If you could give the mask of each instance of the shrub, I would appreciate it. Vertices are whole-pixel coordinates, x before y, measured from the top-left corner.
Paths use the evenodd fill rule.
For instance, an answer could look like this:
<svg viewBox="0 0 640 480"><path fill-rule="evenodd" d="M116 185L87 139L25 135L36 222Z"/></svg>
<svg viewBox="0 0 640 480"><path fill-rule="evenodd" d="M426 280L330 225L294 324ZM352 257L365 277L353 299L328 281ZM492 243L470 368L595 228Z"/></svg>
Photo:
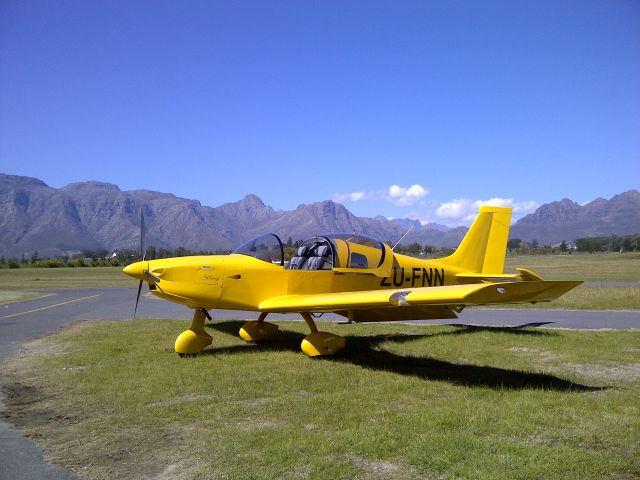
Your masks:
<svg viewBox="0 0 640 480"><path fill-rule="evenodd" d="M41 262L42 267L47 268L58 268L64 266L63 262L57 259L47 259Z"/></svg>

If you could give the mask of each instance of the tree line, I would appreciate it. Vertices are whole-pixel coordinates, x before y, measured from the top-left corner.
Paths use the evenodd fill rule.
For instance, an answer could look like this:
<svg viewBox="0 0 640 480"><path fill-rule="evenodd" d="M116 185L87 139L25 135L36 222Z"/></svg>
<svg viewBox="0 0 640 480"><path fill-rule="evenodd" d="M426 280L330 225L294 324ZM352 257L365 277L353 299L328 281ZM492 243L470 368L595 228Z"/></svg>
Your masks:
<svg viewBox="0 0 640 480"><path fill-rule="evenodd" d="M132 249L121 249L111 254L105 249L100 248L95 250L85 249L75 254L41 258L36 250L29 256L23 254L20 259L14 257L7 259L0 255L0 268L20 268L25 267L48 268L61 268L102 267L106 266L123 267L141 259L139 251ZM634 235L591 237L580 238L573 241L577 252L583 253L640 251L640 233ZM552 247L548 245L540 246L536 240L525 242L520 239L515 238L509 240L507 244L507 251L511 254L548 254L571 253L568 243L564 241L558 246ZM196 251L180 246L175 249L159 248L152 245L146 248L145 258L149 260L156 259L197 255L225 255L231 253L231 249L203 250ZM439 248L432 245L414 242L409 244L396 246L394 251L398 253L418 257L435 258L450 255L456 249L448 248ZM295 256L298 247L302 244L302 240L293 242L290 236L284 246L285 260Z"/></svg>
<svg viewBox="0 0 640 480"><path fill-rule="evenodd" d="M619 236L588 237L584 238L580 238L574 241L579 251L592 253L595 252L615 252L636 251L640 251L640 232L638 234Z"/></svg>
<svg viewBox="0 0 640 480"><path fill-rule="evenodd" d="M75 254L50 257L41 257L36 249L31 256L23 254L20 259L15 257L7 258L0 256L0 268L8 268L13 269L30 267L35 268L68 268L97 267L123 267L131 263L141 260L140 251L132 249L121 249L111 253L105 249L100 248L95 250L84 249ZM154 259L198 255L222 255L232 253L229 249L198 251L191 250L184 247L177 247L176 249L158 248L149 245L146 249L145 259L150 260Z"/></svg>

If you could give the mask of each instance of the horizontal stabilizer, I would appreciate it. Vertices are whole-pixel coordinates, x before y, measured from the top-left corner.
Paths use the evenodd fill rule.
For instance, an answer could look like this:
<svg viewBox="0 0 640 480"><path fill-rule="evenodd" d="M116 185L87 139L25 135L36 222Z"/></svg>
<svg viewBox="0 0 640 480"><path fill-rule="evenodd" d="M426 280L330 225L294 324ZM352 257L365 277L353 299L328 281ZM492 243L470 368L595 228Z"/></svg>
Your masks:
<svg viewBox="0 0 640 480"><path fill-rule="evenodd" d="M516 280L520 279L519 275L513 274L488 274L468 272L457 273L456 276L457 278L469 280L476 280L476 281L492 279L507 280L511 279Z"/></svg>

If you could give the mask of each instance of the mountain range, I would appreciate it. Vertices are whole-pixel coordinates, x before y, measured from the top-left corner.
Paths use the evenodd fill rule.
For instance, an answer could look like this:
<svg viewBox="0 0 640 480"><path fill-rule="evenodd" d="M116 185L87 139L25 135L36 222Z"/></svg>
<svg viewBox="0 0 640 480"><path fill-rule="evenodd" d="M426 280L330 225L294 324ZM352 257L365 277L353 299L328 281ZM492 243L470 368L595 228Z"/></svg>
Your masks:
<svg viewBox="0 0 640 480"><path fill-rule="evenodd" d="M173 249L180 246L193 250L209 250L233 248L255 235L266 232L277 233L285 242L290 236L294 241L325 232L356 232L386 241L396 241L413 225L412 231L404 238L403 243L417 242L442 247L455 247L466 233L467 227L450 228L436 224L421 225L417 220L357 217L339 203L328 201L300 205L294 210L274 210L255 195L249 194L239 201L214 207L204 206L199 201L180 198L170 194L144 190L123 191L113 184L92 181L72 184L56 190L37 178L0 174L0 254L6 257L30 256L36 249L41 257L67 254L84 249L109 249L138 248L140 235L140 210L144 210L147 245ZM568 199L543 205L513 225L511 237L526 240L536 239L542 244L596 235L640 233L640 191L630 190L609 200L599 199L582 206Z"/></svg>

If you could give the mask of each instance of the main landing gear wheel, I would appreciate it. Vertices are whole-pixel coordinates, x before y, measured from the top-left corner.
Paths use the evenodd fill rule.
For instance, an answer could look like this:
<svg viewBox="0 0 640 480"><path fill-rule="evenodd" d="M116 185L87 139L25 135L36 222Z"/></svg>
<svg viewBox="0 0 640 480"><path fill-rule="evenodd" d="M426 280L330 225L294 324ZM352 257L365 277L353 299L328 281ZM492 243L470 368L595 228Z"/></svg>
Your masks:
<svg viewBox="0 0 640 480"><path fill-rule="evenodd" d="M312 317L309 313L300 313L312 332L302 340L301 347L302 352L311 357L332 355L345 347L345 339L337 335L331 333L318 331L317 327ZM264 321L268 313L262 312L257 320L247 322L240 329L239 334L242 339L248 342L259 342L267 339L276 334L278 330L278 326Z"/></svg>
<svg viewBox="0 0 640 480"><path fill-rule="evenodd" d="M259 342L268 339L277 333L279 327L275 324L269 323L264 321L268 313L262 312L259 317L258 320L250 321L244 324L239 331L239 336L244 340L248 342Z"/></svg>
<svg viewBox="0 0 640 480"><path fill-rule="evenodd" d="M326 356L333 355L345 346L345 338L331 333L318 331L314 321L309 313L300 313L311 330L311 333L302 340L301 349L305 354L312 357L317 356Z"/></svg>
<svg viewBox="0 0 640 480"><path fill-rule="evenodd" d="M191 356L202 351L205 348L212 343L213 338L204 329L204 320L209 316L205 309L195 309L192 322L190 329L186 330L179 335L175 342L175 350L181 357L186 356Z"/></svg>

